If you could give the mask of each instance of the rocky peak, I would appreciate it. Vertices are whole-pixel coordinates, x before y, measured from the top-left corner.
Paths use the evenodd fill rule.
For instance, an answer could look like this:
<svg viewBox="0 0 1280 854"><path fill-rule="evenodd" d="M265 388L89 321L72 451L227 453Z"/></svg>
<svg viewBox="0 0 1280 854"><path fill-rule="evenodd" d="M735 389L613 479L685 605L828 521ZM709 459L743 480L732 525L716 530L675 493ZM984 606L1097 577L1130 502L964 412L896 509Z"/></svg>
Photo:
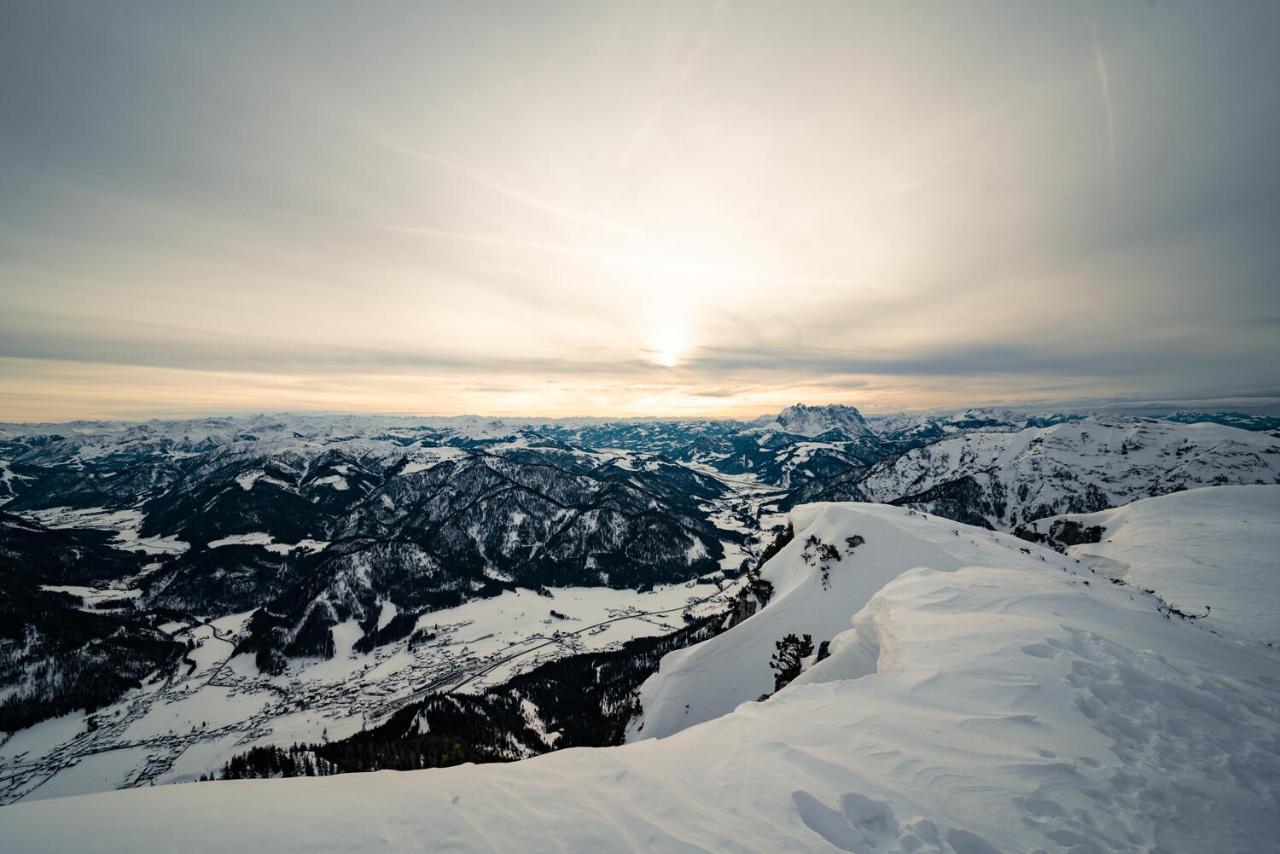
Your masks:
<svg viewBox="0 0 1280 854"><path fill-rule="evenodd" d="M781 411L774 422L777 428L793 434L813 437L834 431L850 437L858 437L872 434L862 415L855 407L836 404L821 406L809 406L802 403L798 403Z"/></svg>

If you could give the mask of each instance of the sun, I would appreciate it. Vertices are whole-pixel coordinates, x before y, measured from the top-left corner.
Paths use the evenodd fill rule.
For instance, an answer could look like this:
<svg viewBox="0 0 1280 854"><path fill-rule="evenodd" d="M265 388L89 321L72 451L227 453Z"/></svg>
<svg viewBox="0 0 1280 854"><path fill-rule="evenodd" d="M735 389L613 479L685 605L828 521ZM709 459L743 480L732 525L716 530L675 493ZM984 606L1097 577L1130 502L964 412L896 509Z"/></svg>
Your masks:
<svg viewBox="0 0 1280 854"><path fill-rule="evenodd" d="M675 368L688 350L690 336L680 323L668 319L651 335L645 351L649 359L656 365L666 368Z"/></svg>
<svg viewBox="0 0 1280 854"><path fill-rule="evenodd" d="M675 367L679 361L679 353L673 349L656 351L653 355L654 362L660 366L670 368Z"/></svg>

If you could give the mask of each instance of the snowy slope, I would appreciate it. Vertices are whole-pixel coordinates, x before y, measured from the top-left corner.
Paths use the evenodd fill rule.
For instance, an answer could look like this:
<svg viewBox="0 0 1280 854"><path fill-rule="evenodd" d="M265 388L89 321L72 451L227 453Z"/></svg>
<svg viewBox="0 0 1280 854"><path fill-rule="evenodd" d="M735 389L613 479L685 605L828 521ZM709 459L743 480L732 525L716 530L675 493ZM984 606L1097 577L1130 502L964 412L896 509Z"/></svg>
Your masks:
<svg viewBox="0 0 1280 854"><path fill-rule="evenodd" d="M1232 642L1192 622L1163 617L1151 598L1128 586L1106 583L1066 557L1004 537L891 508L806 508L797 526L839 541L856 534L867 541L829 570L831 589L821 598L821 568L803 561L803 534L772 570L779 596L763 611L720 637L752 640L769 610L805 610L824 620L844 609L845 628L832 640L832 654L773 697L665 738L602 749L572 749L521 762L417 772L159 787L0 807L0 840L21 851L252 850L535 850L940 851L944 852L1157 850L1175 852L1274 850L1280 827L1280 655L1258 644ZM860 607L852 583L837 587L838 572L892 575L879 561L900 552L900 562L940 565L903 571Z"/></svg>
<svg viewBox="0 0 1280 854"><path fill-rule="evenodd" d="M1110 577L1120 578L1136 587L1153 589L1164 599L1187 613L1202 614L1210 606L1205 625L1249 639L1280 645L1280 485L1207 487L1139 501L1099 513L1066 515L1041 520L1032 526L1038 532L1049 532L1063 520L1076 522L1083 528L1100 527L1100 541L1069 546L1067 553Z"/></svg>
<svg viewBox="0 0 1280 854"><path fill-rule="evenodd" d="M860 610L875 593L903 572L922 565L946 572L968 564L989 562L1025 564L1029 559L1013 544L1024 545L1011 536L994 543L989 533L956 535L958 526L906 510L881 505L816 504L799 507L790 514L797 537L765 565L762 576L774 585L774 597L765 609L730 632L664 657L660 670L642 686L640 700L644 713L629 726L629 739L661 737L731 712L738 704L774 690L770 660L777 640L788 633L811 634L815 646L848 628L850 616ZM840 550L841 560L828 562L828 589L824 588L814 548L806 546L812 536ZM851 550L845 540L855 534L866 541Z"/></svg>

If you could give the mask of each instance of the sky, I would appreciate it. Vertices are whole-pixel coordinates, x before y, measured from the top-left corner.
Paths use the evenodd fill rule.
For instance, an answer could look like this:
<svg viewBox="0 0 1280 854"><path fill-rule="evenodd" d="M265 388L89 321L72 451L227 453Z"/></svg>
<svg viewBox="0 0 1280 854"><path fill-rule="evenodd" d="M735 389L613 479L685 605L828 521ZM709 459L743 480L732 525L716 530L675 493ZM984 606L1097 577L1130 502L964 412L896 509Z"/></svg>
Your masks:
<svg viewBox="0 0 1280 854"><path fill-rule="evenodd" d="M752 416L795 402L853 404L872 412L1079 399L1274 400L1280 397L1280 7L1276 2L682 2L144 3L5 0L0 28L0 420L33 421L294 410L450 415Z"/></svg>

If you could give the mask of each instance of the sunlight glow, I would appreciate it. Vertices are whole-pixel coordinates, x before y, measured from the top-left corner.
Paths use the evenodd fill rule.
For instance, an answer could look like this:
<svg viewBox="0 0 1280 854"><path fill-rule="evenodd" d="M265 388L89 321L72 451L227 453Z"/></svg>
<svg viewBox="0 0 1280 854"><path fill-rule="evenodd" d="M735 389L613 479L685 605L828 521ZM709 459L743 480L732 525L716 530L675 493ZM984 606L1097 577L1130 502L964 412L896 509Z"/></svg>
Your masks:
<svg viewBox="0 0 1280 854"><path fill-rule="evenodd" d="M678 363L679 359L679 355L674 349L658 351L654 356L654 360L656 364L665 367L675 367Z"/></svg>
<svg viewBox="0 0 1280 854"><path fill-rule="evenodd" d="M651 360L657 365L667 368L673 368L677 366L687 351L689 346L687 335L683 329L684 325L680 317L670 317L659 332L654 336L650 345L646 350Z"/></svg>

